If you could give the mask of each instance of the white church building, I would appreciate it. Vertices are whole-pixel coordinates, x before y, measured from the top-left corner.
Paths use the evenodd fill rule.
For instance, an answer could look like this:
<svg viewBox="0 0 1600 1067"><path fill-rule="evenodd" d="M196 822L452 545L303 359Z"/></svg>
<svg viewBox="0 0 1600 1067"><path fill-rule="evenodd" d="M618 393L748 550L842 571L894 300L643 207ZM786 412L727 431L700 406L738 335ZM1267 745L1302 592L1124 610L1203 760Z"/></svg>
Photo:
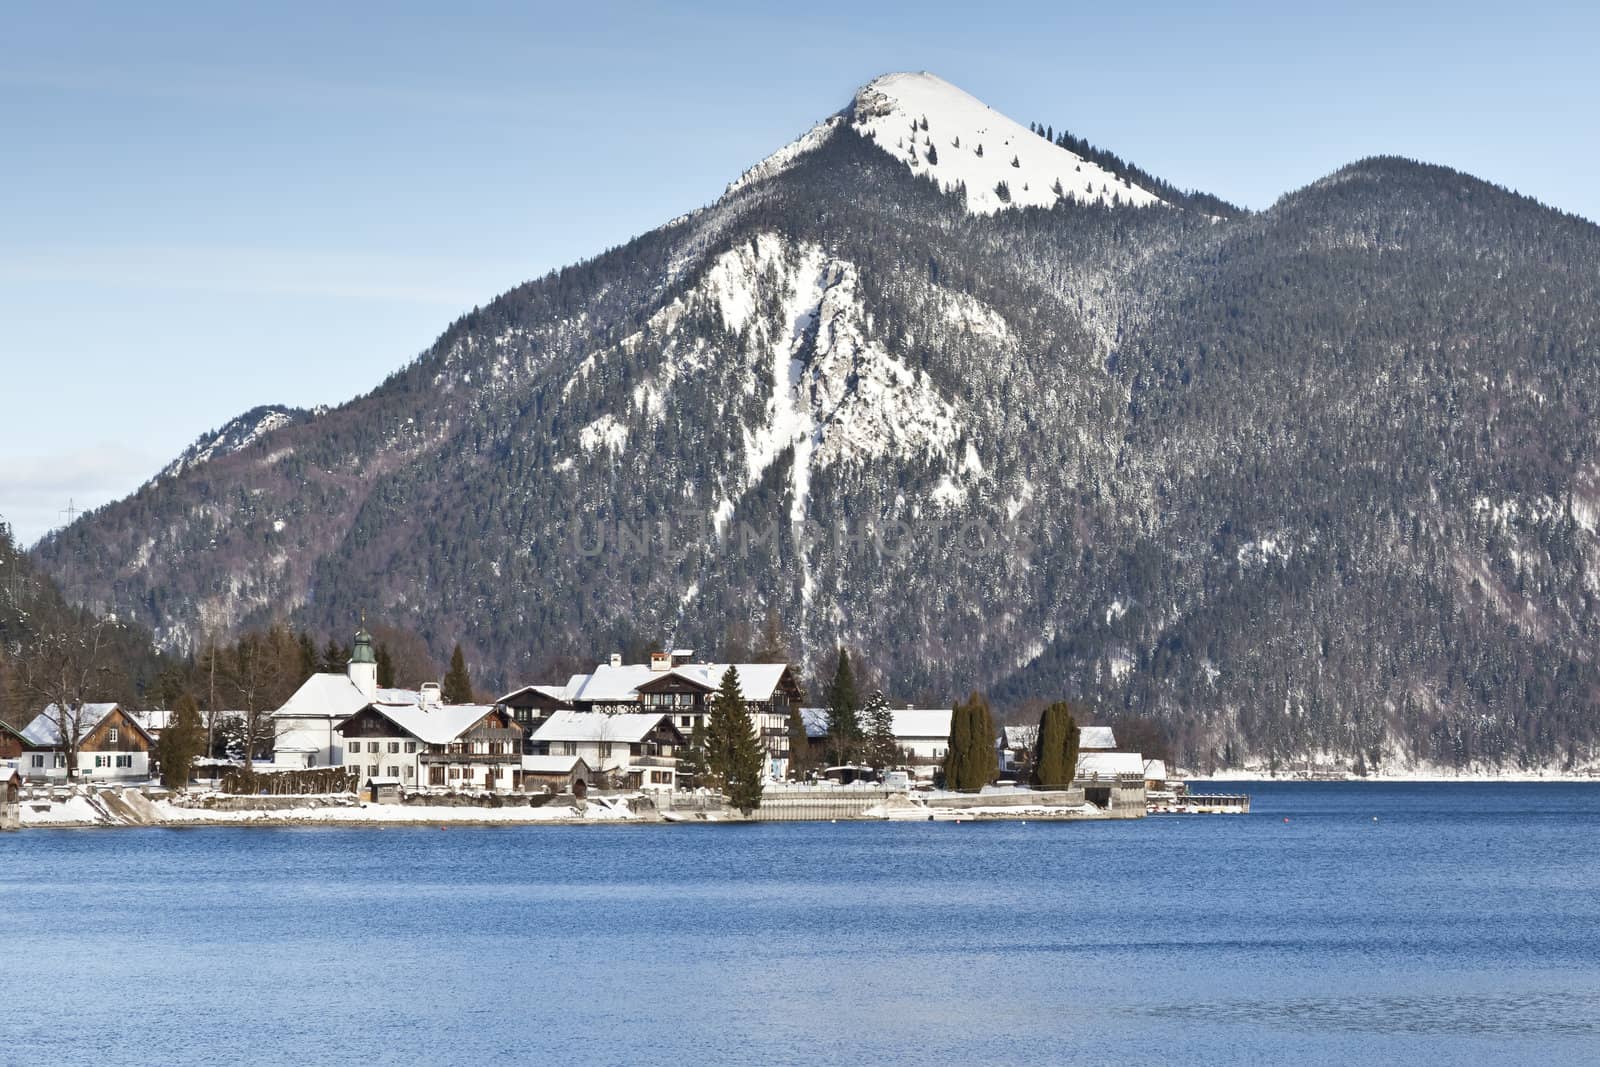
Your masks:
<svg viewBox="0 0 1600 1067"><path fill-rule="evenodd" d="M356 634L351 658L345 673L317 673L308 678L274 715L275 729L274 764L281 768L314 768L344 764L345 740L336 729L357 712L374 703L417 706L421 701L418 691L377 687L377 665L372 636L363 629Z"/></svg>

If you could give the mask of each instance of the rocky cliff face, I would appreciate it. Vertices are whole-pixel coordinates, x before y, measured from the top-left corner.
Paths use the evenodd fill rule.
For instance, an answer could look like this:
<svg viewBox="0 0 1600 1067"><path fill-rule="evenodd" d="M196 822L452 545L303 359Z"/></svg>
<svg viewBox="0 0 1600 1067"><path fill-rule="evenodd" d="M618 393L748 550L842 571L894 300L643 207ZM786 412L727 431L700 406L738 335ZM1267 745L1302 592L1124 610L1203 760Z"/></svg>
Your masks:
<svg viewBox="0 0 1600 1067"><path fill-rule="evenodd" d="M69 594L142 620L171 646L280 613L339 632L361 611L414 625L443 651L462 637L485 681L524 681L553 651L594 656L637 636L713 649L727 624L778 605L813 654L840 641L865 651L906 699L939 700L978 686L1009 702L1066 693L1167 722L1188 765L1274 765L1321 756L1372 766L1583 765L1595 760L1600 471L1593 417L1600 339L1600 229L1458 173L1389 158L1357 163L1255 215L1228 217L1029 132L930 75L895 75L871 84L845 110L745 174L719 202L603 256L519 287L453 324L430 351L364 397L187 459L134 495L47 539L36 554Z"/></svg>

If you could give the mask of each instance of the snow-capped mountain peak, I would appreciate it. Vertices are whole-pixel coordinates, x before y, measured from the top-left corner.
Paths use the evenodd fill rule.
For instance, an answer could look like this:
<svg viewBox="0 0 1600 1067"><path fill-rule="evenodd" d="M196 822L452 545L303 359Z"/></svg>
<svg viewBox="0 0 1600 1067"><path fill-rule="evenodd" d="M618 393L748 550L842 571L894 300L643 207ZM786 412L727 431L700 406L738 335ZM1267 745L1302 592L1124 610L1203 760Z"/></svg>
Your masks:
<svg viewBox="0 0 1600 1067"><path fill-rule="evenodd" d="M1050 206L1064 199L1078 202L1146 206L1165 202L1157 195L1031 131L957 87L929 72L885 74L860 88L849 106L753 167L728 188L729 193L784 170L847 123L916 173L934 178L945 190L965 189L967 208L975 214L991 214L1009 207Z"/></svg>

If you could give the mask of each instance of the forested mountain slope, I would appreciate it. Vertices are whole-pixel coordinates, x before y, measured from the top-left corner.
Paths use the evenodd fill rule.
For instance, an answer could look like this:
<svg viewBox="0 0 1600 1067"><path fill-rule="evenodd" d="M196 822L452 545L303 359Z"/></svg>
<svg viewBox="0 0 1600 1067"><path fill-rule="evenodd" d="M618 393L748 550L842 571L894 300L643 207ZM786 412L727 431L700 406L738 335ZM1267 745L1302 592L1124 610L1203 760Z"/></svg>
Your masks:
<svg viewBox="0 0 1600 1067"><path fill-rule="evenodd" d="M719 202L592 260L514 289L454 323L429 351L364 397L284 424L163 478L43 541L35 553L70 596L138 618L172 647L275 615L339 633L361 612L413 626L443 651L460 635L482 680L522 682L557 653L593 656L640 636L714 649L728 624L779 606L813 654L840 641L865 652L905 699L942 700L980 686L1008 703L1065 693L1168 722L1182 762L1203 768L1339 757L1371 766L1586 765L1596 760L1600 475L1593 415L1600 341L1600 228L1452 171L1389 158L1358 162L1256 214L1222 214L1214 197L1180 195L1066 136L1052 143L927 76L894 76L734 183Z"/></svg>

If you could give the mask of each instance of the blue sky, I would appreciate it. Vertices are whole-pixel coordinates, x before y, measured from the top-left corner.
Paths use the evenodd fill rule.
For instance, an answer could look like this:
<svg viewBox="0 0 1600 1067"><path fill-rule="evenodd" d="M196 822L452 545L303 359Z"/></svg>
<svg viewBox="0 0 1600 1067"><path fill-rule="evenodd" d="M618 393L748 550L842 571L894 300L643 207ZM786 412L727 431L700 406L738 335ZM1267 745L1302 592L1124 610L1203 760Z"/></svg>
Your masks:
<svg viewBox="0 0 1600 1067"><path fill-rule="evenodd" d="M887 70L930 69L1015 118L1069 129L1182 186L1206 189L1255 209L1360 156L1394 152L1456 167L1600 220L1600 83L1591 70L1600 17L1583 5L1351 5L1304 15L1281 3L1093 5L1018 2L995 9L962 4L412 4L278 5L11 3L0 45L0 178L6 208L0 243L0 353L9 387L0 421L0 512L27 542L62 520L61 508L99 506L132 490L198 434L259 403L334 404L365 391L424 348L455 316L519 281L604 249L713 199L743 169L846 103L856 86Z"/></svg>

